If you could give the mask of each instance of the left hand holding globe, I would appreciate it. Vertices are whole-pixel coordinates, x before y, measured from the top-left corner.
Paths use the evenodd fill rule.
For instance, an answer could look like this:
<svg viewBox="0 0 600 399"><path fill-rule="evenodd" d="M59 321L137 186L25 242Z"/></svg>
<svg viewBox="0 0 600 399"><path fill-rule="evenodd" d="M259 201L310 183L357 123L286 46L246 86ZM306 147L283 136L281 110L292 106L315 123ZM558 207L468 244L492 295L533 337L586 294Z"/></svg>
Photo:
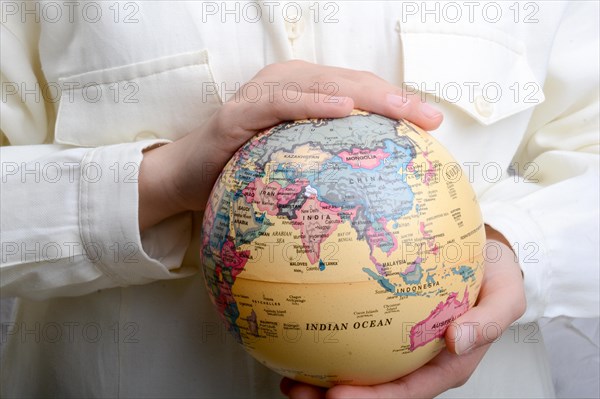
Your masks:
<svg viewBox="0 0 600 399"><path fill-rule="evenodd" d="M485 334L483 329L489 325L499 326L501 331L505 330L524 313L526 304L521 270L512 250L503 241L493 229L488 228L487 234L501 249L501 258L497 261L486 265L478 302L473 308L456 320L448 329L445 336L447 349L423 366L412 373L397 380L373 386L357 386L339 385L329 389L312 386L288 379L284 379L281 384L281 390L287 396L293 399L313 399L326 397L330 399L355 398L432 398L448 390L465 384L497 337L491 334L497 328L487 329ZM462 340L455 340L458 335ZM462 329L461 333L455 330Z"/></svg>

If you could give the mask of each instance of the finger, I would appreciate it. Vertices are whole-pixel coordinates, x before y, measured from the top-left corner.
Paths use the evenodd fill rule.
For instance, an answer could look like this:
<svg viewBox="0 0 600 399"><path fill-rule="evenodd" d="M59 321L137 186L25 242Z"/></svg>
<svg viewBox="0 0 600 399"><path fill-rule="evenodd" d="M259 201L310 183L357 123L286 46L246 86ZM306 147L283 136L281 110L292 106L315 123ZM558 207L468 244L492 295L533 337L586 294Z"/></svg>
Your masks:
<svg viewBox="0 0 600 399"><path fill-rule="evenodd" d="M405 119L415 124L428 131L437 129L440 125L443 119L442 113L428 104L423 102L416 96L406 96L401 90L390 84L378 78L368 74L362 84L353 84L341 82L339 85L339 89L335 94L346 96L353 98L356 107L363 110L383 115L395 119Z"/></svg>
<svg viewBox="0 0 600 399"><path fill-rule="evenodd" d="M437 129L440 125L443 119L443 114L433 107L426 103L422 102L415 96L408 96L391 93L387 93L385 100L385 104L381 105L382 110L377 113L387 112L392 118L399 119L405 119L419 126L425 130L429 131Z"/></svg>
<svg viewBox="0 0 600 399"><path fill-rule="evenodd" d="M526 303L521 272L518 264L514 258L514 254L508 246L498 243L498 247L501 252L501 257L497 262L487 263L477 304L448 327L445 337L448 350L453 353L460 354L468 353L470 350L496 341L509 326L524 313Z"/></svg>
<svg viewBox="0 0 600 399"><path fill-rule="evenodd" d="M479 348L464 356L459 356L444 350L430 362L405 377L388 383L372 386L335 386L327 392L326 399L347 398L432 398L449 389L464 385L483 357L489 346Z"/></svg>
<svg viewBox="0 0 600 399"><path fill-rule="evenodd" d="M260 112L257 115L257 121L265 120L271 117L272 122L278 123L282 121L312 118L337 118L346 116L350 114L355 106L353 99L346 96L333 96L322 93L311 93L292 91L282 91L275 96L274 100L263 96Z"/></svg>
<svg viewBox="0 0 600 399"><path fill-rule="evenodd" d="M303 383L286 378L284 378L280 384L280 388L283 394L287 396L292 399L321 399L325 398L326 389Z"/></svg>
<svg viewBox="0 0 600 399"><path fill-rule="evenodd" d="M221 133L219 147L232 151L236 150L259 130L266 129L284 121L312 118L337 118L349 115L354 107L353 99L346 97L332 97L324 94L296 92L293 94L277 91L271 94L262 96L255 101L250 101L237 97L225 103L220 110L215 121L216 125L212 128Z"/></svg>
<svg viewBox="0 0 600 399"><path fill-rule="evenodd" d="M290 62L291 67L299 78L295 84L301 87L305 91L314 91L332 96L347 96L353 99L357 108L383 115L395 119L405 119L416 124L426 130L433 130L439 127L443 119L442 113L428 104L423 102L416 96L406 96L401 89L393 85L376 75L370 72L299 62Z"/></svg>
<svg viewBox="0 0 600 399"><path fill-rule="evenodd" d="M395 119L405 119L416 124L426 130L434 130L442 123L443 114L431 106L421 101L415 96L405 96L400 88L391 84L373 73L337 67L319 65L297 60L268 65L255 77L258 83L263 80L270 81L273 76L292 76L292 79L278 86L289 90L323 94L333 96L351 97L354 101L357 108L383 115Z"/></svg>
<svg viewBox="0 0 600 399"><path fill-rule="evenodd" d="M283 394L287 396L292 387L296 384L296 381L290 379L286 377L285 377L281 380L280 385L280 390Z"/></svg>

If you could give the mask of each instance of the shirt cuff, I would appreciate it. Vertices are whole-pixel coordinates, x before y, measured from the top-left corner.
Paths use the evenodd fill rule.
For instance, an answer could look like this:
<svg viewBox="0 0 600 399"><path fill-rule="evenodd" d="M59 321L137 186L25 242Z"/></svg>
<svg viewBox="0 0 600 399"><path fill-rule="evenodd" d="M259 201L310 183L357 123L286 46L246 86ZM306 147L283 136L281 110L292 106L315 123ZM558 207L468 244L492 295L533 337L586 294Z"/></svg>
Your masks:
<svg viewBox="0 0 600 399"><path fill-rule="evenodd" d="M504 236L511 245L518 259L521 268L524 274L524 281L527 304L526 313L516 322L527 322L534 321L543 316L547 303L547 299L544 293L549 292L550 276L551 268L549 267L544 235L537 223L526 211L511 203L501 202L480 203L484 221Z"/></svg>
<svg viewBox="0 0 600 399"><path fill-rule="evenodd" d="M138 176L144 150L170 142L166 140L147 140L138 142L98 147L87 153L82 162L79 196L79 224L82 241L88 257L100 271L106 275L118 286L123 286L148 283L156 280L177 278L192 274L192 270L182 270L180 266L191 237L191 214L181 214L165 220L144 232L144 244L140 235L138 219ZM148 252L143 248L149 248Z"/></svg>

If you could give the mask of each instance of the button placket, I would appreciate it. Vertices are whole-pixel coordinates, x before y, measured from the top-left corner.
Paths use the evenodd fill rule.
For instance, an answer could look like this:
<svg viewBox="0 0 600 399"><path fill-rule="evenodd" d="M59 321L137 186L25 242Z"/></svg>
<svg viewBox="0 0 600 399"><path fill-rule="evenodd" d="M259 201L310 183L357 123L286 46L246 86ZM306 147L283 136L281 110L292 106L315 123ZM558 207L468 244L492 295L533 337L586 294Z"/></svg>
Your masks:
<svg viewBox="0 0 600 399"><path fill-rule="evenodd" d="M308 38L306 36L307 31L306 20L309 11L306 4L293 2L294 6L285 8L287 11L283 13L284 23L288 40L290 44L294 57L300 58L304 58ZM293 9L296 11L289 11Z"/></svg>
<svg viewBox="0 0 600 399"><path fill-rule="evenodd" d="M288 40L292 41L296 39L298 37L297 32L297 28L295 25L295 23L293 23L286 21L285 23Z"/></svg>
<svg viewBox="0 0 600 399"><path fill-rule="evenodd" d="M293 5L286 8L285 4L283 8L289 10L282 13L281 17L283 21L283 26L292 57L312 62L316 62L316 51L315 47L317 44L315 41L314 25L311 18L310 2L288 2ZM288 11L294 9L295 11Z"/></svg>
<svg viewBox="0 0 600 399"><path fill-rule="evenodd" d="M292 43L302 35L305 27L302 15L298 20L292 21L286 20L285 23L286 30L288 38Z"/></svg>

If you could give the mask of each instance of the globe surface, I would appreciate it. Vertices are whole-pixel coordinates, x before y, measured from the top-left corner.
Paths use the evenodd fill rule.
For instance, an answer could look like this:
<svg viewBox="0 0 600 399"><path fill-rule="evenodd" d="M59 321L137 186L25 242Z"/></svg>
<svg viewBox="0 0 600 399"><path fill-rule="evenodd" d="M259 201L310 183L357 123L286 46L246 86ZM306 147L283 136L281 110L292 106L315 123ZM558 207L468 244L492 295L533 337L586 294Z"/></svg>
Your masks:
<svg viewBox="0 0 600 399"><path fill-rule="evenodd" d="M425 132L408 123L357 110L346 118L307 120L284 123L258 134L237 152L224 169L214 187L204 215L201 238L203 269L209 294L230 333L254 358L286 377L322 386L341 384L368 385L390 381L412 372L443 350L445 329L476 302L483 272L484 229L476 196L460 167L440 144Z"/></svg>

